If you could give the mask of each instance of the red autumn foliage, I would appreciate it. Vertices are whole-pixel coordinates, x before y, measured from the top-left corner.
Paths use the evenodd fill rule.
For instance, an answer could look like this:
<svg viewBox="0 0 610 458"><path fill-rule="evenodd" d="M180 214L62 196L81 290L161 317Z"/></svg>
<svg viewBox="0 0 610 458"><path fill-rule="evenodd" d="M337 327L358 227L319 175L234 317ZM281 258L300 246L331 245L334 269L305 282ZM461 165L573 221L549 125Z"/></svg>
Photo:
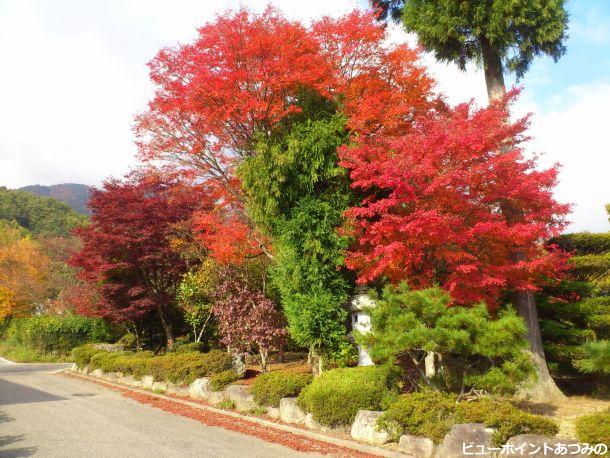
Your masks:
<svg viewBox="0 0 610 458"><path fill-rule="evenodd" d="M154 171L136 171L127 175L124 181L113 179L104 183L103 189L92 191L89 205L93 212L90 225L76 230L83 242L83 248L71 258L72 265L82 268L80 276L85 284L89 282L99 285L101 300L83 301L80 308L83 313L107 318L113 321L137 320L150 313L157 313L170 345L173 338L171 327L167 316L174 301L176 287L187 270L187 264L183 256L172 248L171 241L176 225L190 218L193 212L205 202L205 194L196 187L184 185L174 177L168 177Z"/></svg>
<svg viewBox="0 0 610 458"><path fill-rule="evenodd" d="M265 296L263 292L253 287L244 276L226 268L222 274L223 278L215 293L217 299L213 306L212 311L217 320L222 343L236 353L248 352L257 355L263 372L267 370L269 351L281 349L285 343L287 333L283 316L276 308L273 302Z"/></svg>
<svg viewBox="0 0 610 458"><path fill-rule="evenodd" d="M417 63L418 53L405 45L385 46L386 30L369 14L356 11L340 19L324 18L308 27L285 18L271 7L259 15L242 10L227 13L200 28L198 38L192 43L161 51L150 63L151 77L158 89L147 111L137 118L135 129L138 136L140 157L146 160L167 160L208 181L208 186L216 190L216 207L213 212L200 214L194 221L204 244L210 248L212 256L223 262L233 262L265 252L267 241L254 230L244 211L239 181L235 175L236 167L244 157L255 154L256 135L269 135L282 121L300 110L299 103L313 92L338 102L348 116L350 129L359 134L391 132L411 121L416 114L430 107L432 81Z"/></svg>
<svg viewBox="0 0 610 458"><path fill-rule="evenodd" d="M357 243L348 254L346 264L359 272L359 283L365 283L384 276L395 282L407 279L416 288L429 286L437 282L450 292L457 304L470 304L483 300L492 308L506 289L533 290L542 276L555 276L564 268L563 256L544 250L540 242L562 231L569 206L555 202L552 192L557 180L558 166L542 171L536 169L536 159L526 159L522 149L528 122L527 118L514 122L509 120L509 104L514 95L486 109L474 109L471 104L463 104L451 109L432 111L401 136L365 138L357 145L340 151L342 165L349 169L354 188L365 196L362 205L349 209L349 216L353 218Z"/></svg>

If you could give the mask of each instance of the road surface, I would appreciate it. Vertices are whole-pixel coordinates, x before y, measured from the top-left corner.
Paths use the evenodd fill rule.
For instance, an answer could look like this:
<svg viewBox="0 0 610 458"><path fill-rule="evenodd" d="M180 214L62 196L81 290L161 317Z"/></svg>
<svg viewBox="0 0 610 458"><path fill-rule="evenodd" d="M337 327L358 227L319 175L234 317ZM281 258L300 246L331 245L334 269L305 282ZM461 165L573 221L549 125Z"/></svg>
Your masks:
<svg viewBox="0 0 610 458"><path fill-rule="evenodd" d="M0 457L148 457L294 457L314 456L300 453L285 447L225 429L205 426L199 422L141 404L96 384L52 373L68 365L32 364L8 364L0 360Z"/></svg>

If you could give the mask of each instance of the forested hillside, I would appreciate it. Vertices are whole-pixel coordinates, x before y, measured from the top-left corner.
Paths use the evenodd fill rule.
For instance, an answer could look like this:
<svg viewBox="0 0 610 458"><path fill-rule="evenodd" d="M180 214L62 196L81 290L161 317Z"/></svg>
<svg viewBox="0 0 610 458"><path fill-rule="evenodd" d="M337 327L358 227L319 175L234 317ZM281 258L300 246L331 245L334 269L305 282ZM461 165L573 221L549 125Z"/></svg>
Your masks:
<svg viewBox="0 0 610 458"><path fill-rule="evenodd" d="M87 203L89 199L90 187L83 184L67 183L63 183L49 186L37 185L32 185L19 188L20 191L26 191L40 196L51 197L68 205L79 213L87 215L91 213L87 206Z"/></svg>
<svg viewBox="0 0 610 458"><path fill-rule="evenodd" d="M86 217L78 213L66 204L60 202L53 198L38 196L25 191L11 190L0 186L0 220L14 221L34 235L52 235L59 236L68 235L73 228L86 222Z"/></svg>

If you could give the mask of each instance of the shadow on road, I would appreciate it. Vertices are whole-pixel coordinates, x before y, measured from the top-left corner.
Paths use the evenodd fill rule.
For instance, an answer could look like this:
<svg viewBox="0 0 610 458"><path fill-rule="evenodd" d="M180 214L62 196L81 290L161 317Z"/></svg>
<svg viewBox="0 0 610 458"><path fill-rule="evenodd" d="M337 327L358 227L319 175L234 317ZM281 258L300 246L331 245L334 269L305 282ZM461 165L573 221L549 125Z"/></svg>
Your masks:
<svg viewBox="0 0 610 458"><path fill-rule="evenodd" d="M0 406L7 405L30 403L55 401L67 399L49 393L5 380L0 378Z"/></svg>
<svg viewBox="0 0 610 458"><path fill-rule="evenodd" d="M0 457L5 458L10 458L27 457L32 456L36 453L37 449L36 447L25 447L5 448L25 439L25 435L10 435L0 436ZM0 424L7 422L14 421L14 419L5 412L0 411Z"/></svg>

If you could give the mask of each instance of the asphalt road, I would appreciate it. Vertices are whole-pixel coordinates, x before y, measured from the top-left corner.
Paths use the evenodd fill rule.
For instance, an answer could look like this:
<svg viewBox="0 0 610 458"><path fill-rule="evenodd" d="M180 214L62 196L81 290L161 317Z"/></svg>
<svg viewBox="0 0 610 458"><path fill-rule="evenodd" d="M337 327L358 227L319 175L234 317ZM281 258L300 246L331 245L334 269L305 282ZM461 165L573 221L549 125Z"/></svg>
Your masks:
<svg viewBox="0 0 610 458"><path fill-rule="evenodd" d="M249 436L219 428L205 426L198 422L138 403L104 387L88 382L52 374L67 365L31 364L6 364L0 360L0 457L148 457L288 457L313 456L298 453L288 448Z"/></svg>

